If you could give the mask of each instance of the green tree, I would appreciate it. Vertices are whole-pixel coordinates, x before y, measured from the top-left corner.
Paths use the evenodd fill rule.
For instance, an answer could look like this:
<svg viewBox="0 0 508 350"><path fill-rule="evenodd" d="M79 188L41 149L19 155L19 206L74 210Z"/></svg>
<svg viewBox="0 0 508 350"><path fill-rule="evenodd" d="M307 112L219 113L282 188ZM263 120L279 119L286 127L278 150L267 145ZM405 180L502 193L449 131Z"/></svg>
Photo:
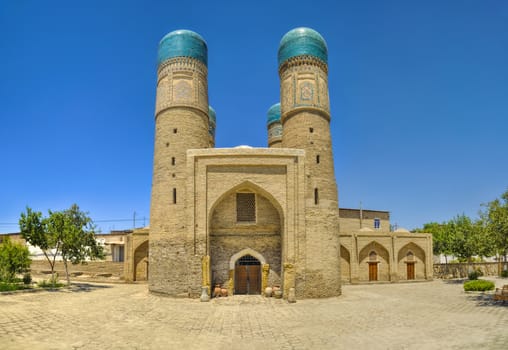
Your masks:
<svg viewBox="0 0 508 350"><path fill-rule="evenodd" d="M452 236L453 237L452 248L453 253L459 257L459 259L471 263L473 256L477 255L482 256L488 255L490 247L488 243L488 238L480 220L474 221L464 214L457 216L448 222L448 226Z"/></svg>
<svg viewBox="0 0 508 350"><path fill-rule="evenodd" d="M452 255L454 253L453 248L453 239L454 241L453 233L446 222L441 223L433 222L425 223L422 229L416 229L415 232L432 233L433 249L433 253L437 255L442 254L445 256L445 263L448 263L447 259L448 255Z"/></svg>
<svg viewBox="0 0 508 350"><path fill-rule="evenodd" d="M507 264L508 250L508 190L502 194L500 199L495 199L495 200L483 205L486 209L481 212L481 217L494 252L499 255L504 257L505 266Z"/></svg>
<svg viewBox="0 0 508 350"><path fill-rule="evenodd" d="M27 247L19 243L12 243L8 236L0 245L0 280L7 282L12 282L14 279L17 273L21 273L26 271L30 266L31 261L29 257L29 252Z"/></svg>
<svg viewBox="0 0 508 350"><path fill-rule="evenodd" d="M38 212L34 212L28 207L27 212L21 214L20 225L22 236L31 244L40 248L43 252L51 267L52 275L54 281L54 271L56 258L59 254L62 258L66 274L67 284L70 284L70 280L68 268L68 263L77 264L85 261L88 259L104 258L103 249L95 239L95 228L91 219L86 213L81 211L77 205L73 204L69 209L62 211L49 211L49 216L45 218Z"/></svg>

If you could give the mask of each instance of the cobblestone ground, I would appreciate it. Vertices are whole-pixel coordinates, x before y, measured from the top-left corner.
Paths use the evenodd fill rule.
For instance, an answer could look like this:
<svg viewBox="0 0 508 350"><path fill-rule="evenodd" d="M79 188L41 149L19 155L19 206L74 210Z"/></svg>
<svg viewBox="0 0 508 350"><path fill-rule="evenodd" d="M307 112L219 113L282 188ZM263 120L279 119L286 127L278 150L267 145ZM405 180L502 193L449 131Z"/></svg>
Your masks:
<svg viewBox="0 0 508 350"><path fill-rule="evenodd" d="M398 349L508 349L508 303L492 302L491 295L472 294L464 293L460 282L436 280L424 283L344 286L342 297L318 300L301 300L294 304L289 304L281 300L256 296L238 296L212 300L207 304L196 300L168 298L148 293L146 285L100 284L87 284L73 290L62 291L0 295L0 349ZM508 281L494 280L499 288Z"/></svg>

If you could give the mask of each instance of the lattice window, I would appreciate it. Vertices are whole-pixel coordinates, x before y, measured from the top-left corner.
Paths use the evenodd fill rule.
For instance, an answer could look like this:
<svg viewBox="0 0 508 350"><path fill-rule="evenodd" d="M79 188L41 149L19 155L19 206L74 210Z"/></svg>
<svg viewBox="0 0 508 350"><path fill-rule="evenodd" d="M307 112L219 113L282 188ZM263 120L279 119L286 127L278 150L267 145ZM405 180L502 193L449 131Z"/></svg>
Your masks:
<svg viewBox="0 0 508 350"><path fill-rule="evenodd" d="M255 193L237 193L236 201L237 217L237 222L256 222L256 210Z"/></svg>
<svg viewBox="0 0 508 350"><path fill-rule="evenodd" d="M260 261L258 260L254 257L250 255L246 255L242 257L236 262L237 265L241 265L245 266L246 265L260 265Z"/></svg>

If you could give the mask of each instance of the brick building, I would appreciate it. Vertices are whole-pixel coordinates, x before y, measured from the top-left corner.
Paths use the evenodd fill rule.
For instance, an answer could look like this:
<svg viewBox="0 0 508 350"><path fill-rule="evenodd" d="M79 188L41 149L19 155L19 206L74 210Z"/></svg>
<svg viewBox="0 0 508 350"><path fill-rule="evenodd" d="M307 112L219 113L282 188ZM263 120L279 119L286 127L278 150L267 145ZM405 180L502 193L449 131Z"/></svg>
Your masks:
<svg viewBox="0 0 508 350"><path fill-rule="evenodd" d="M199 297L202 288L220 284L232 294L259 294L267 286L280 285L285 296L292 287L299 298L327 297L341 295L341 281L352 282L374 280L431 279L431 238L427 235L413 235L406 232L390 233L388 212L339 210L332 151L328 89L328 67L327 46L320 34L310 28L297 28L287 33L281 40L278 52L278 68L280 80L280 104L273 105L268 112L268 148L241 146L234 148L214 148L216 114L208 103L207 62L207 45L202 37L192 31L180 30L167 34L159 43L157 91L155 114L155 139L150 228L142 231L136 231L126 240L125 263L126 279L131 280L148 279L149 291L177 296ZM402 269L403 265L416 265L416 274ZM369 229L366 224L372 213L373 228Z"/></svg>

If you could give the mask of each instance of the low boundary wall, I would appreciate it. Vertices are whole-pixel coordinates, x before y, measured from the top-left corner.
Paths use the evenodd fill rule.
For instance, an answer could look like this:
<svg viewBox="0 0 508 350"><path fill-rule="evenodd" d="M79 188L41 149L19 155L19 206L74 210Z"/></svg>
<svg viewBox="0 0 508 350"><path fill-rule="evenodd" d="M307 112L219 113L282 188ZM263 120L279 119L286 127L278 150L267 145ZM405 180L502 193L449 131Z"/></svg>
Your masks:
<svg viewBox="0 0 508 350"><path fill-rule="evenodd" d="M83 264L74 265L69 262L68 266L71 276L94 277L112 277L118 279L123 279L124 262L100 261L90 261ZM44 275L50 273L50 266L47 260L32 260L30 268L32 275ZM55 270L61 279L65 277L65 268L63 262L57 261L55 266Z"/></svg>
<svg viewBox="0 0 508 350"><path fill-rule="evenodd" d="M494 262L483 262L481 263L460 263L438 264L433 264L434 274L434 278L448 279L451 278L467 278L470 271L476 270L480 270L484 276L499 276L502 269L502 263Z"/></svg>

